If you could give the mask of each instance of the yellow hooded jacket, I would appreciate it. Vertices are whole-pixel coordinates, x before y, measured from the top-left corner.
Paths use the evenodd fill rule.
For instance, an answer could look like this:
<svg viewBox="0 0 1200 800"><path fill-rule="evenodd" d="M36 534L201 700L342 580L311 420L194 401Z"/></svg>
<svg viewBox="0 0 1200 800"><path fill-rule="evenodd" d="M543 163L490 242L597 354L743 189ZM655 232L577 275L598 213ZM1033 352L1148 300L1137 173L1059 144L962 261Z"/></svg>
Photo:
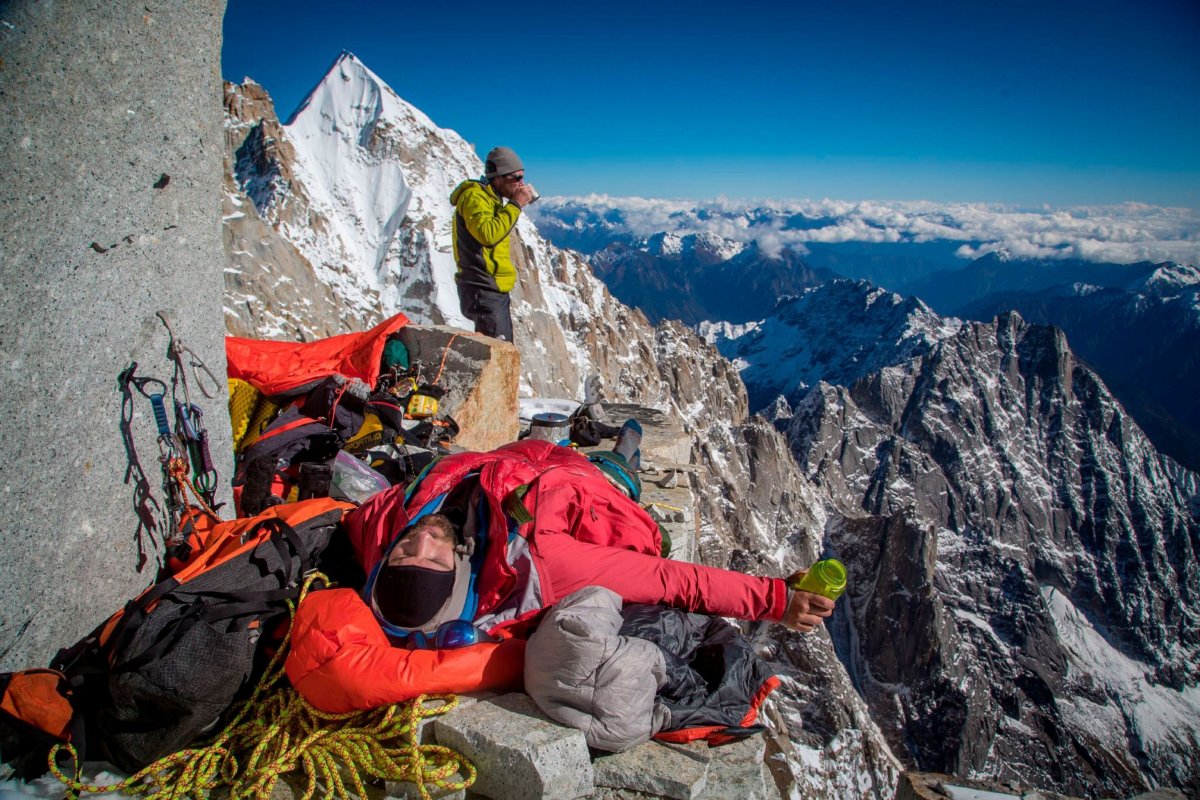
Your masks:
<svg viewBox="0 0 1200 800"><path fill-rule="evenodd" d="M479 286L506 293L513 289L517 274L510 256L510 234L521 212L521 208L513 203L506 203L485 180L472 179L463 182L451 192L450 200L456 207L455 221L453 231L453 249L457 266L456 279L462 283Z"/></svg>

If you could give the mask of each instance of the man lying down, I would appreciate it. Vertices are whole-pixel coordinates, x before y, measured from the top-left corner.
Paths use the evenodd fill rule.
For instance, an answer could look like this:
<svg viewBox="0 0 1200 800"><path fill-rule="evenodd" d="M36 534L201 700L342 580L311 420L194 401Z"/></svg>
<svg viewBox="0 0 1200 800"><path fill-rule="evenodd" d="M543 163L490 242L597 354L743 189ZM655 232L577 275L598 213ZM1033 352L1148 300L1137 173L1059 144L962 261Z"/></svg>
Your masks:
<svg viewBox="0 0 1200 800"><path fill-rule="evenodd" d="M368 575L364 590L336 589L311 593L297 611L286 669L293 686L313 705L330 713L373 708L428 694L524 688L549 717L583 730L591 746L618 752L655 736L680 741L706 738L715 743L751 733L759 705L778 682L737 631L720 617L776 622L807 633L832 614L833 602L819 595L789 589L786 581L665 559L658 524L580 453L547 442L526 440L486 453L461 453L438 461L406 498L402 485L379 494L346 515L344 522L358 561Z"/></svg>

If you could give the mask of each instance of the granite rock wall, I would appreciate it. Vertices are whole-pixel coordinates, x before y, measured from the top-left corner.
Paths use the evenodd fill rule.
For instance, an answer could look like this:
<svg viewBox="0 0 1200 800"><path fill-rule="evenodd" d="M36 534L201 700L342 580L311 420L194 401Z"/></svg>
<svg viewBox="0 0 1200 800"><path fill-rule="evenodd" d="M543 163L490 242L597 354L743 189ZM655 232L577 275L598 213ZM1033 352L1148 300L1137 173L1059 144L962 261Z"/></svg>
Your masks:
<svg viewBox="0 0 1200 800"><path fill-rule="evenodd" d="M15 0L0 7L0 274L0 443L0 662L0 671L44 665L60 646L71 644L153 580L164 533L162 475L150 402L140 395L123 396L117 376L134 361L140 374L172 383L167 330L156 314L164 311L178 337L219 379L201 381L216 399L203 397L196 372L186 371L192 400L203 408L222 484L228 484L230 437L225 390L221 217L222 89L218 72L224 0L51 3Z"/></svg>

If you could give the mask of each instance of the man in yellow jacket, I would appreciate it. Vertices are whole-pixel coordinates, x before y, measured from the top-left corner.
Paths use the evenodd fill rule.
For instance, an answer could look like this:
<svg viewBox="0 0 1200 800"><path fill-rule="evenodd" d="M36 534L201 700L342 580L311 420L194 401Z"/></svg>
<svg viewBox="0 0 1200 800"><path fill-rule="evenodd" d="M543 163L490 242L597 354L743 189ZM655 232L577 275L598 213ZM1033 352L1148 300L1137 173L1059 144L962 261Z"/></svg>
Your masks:
<svg viewBox="0 0 1200 800"><path fill-rule="evenodd" d="M511 342L513 338L509 293L515 284L517 275L510 254L511 233L523 208L536 198L533 188L524 182L524 167L516 153L508 147L496 147L487 154L484 178L463 181L449 196L456 209L453 236L454 255L457 266L456 281L462 314L475 323L476 332Z"/></svg>

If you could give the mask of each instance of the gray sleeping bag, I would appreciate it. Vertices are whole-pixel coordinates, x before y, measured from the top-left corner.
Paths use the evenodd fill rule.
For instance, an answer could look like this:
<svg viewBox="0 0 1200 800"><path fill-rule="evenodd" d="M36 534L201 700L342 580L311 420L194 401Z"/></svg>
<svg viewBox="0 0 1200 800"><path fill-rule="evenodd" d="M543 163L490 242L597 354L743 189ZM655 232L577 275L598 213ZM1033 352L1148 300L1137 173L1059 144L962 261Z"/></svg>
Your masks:
<svg viewBox="0 0 1200 800"><path fill-rule="evenodd" d="M525 689L543 712L556 721L583 731L590 747L618 753L642 743L670 724L671 713L656 697L666 678L664 652L652 642L620 635L622 599L611 590L592 586L578 590L553 607L528 641L525 656Z"/></svg>

